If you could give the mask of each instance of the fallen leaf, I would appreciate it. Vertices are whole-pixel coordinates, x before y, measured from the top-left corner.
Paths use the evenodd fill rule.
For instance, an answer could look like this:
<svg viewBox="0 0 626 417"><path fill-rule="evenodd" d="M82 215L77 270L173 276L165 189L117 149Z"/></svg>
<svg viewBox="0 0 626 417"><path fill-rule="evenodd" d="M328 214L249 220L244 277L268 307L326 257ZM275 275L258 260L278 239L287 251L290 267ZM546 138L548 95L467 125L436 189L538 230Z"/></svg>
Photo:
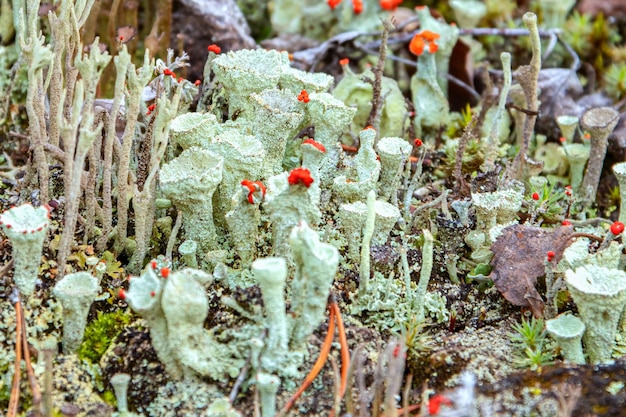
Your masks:
<svg viewBox="0 0 626 417"><path fill-rule="evenodd" d="M494 256L490 265L494 268L490 276L499 292L510 302L516 306L529 307L537 318L542 316L544 304L543 299L535 287L538 277L545 275L544 261L548 251L554 252L554 264L558 263L562 256L564 251L572 242L573 227L565 226L552 230L522 225L514 225L504 229L491 248Z"/></svg>

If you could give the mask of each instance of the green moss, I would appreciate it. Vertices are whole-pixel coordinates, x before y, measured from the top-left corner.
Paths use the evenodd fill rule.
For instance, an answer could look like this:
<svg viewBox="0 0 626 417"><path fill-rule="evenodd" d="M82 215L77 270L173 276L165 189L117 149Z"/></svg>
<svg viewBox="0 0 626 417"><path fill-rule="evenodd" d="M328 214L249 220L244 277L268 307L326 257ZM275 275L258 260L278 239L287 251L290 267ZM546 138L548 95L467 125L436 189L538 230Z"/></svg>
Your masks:
<svg viewBox="0 0 626 417"><path fill-rule="evenodd" d="M88 324L85 330L84 340L77 352L80 359L85 359L92 363L98 363L103 355L115 338L131 321L131 314L126 310L118 310L111 313L103 313L99 311L95 320Z"/></svg>

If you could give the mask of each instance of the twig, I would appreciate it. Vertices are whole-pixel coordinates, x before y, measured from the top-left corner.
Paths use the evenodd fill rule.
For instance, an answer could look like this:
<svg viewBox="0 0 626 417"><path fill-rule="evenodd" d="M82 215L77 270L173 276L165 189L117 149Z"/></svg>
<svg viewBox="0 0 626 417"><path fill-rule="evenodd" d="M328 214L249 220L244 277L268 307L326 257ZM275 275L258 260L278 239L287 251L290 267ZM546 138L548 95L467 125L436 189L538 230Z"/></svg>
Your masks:
<svg viewBox="0 0 626 417"><path fill-rule="evenodd" d="M357 365L362 366L363 358L361 353L365 345L361 344L353 350L352 356L355 360L351 361L350 365L348 369L347 381L351 381L353 377L357 371ZM351 389L349 393L346 397L345 406L346 410L346 414L356 416L355 412L355 408ZM362 395L366 395L364 390L357 391Z"/></svg>
<svg viewBox="0 0 626 417"><path fill-rule="evenodd" d="M375 78L373 84L373 89L372 106L366 122L366 126L373 125L377 132L379 129L379 114L382 108L384 100L381 98L382 84L382 80L386 56L387 50L387 43L389 32L394 27L392 20L383 20L382 23L384 29L382 33L381 42L379 48L379 57L374 72Z"/></svg>
<svg viewBox="0 0 626 417"><path fill-rule="evenodd" d="M45 417L52 417L53 413L53 399L52 395L53 385L53 374L52 355L56 352L52 349L47 349L43 349L45 371L43 376L44 384L43 405L44 413Z"/></svg>
<svg viewBox="0 0 626 417"><path fill-rule="evenodd" d="M341 377L339 374L339 368L336 360L331 354L329 357L329 361L331 365L334 377L333 379L334 387L334 400L333 407L329 413L329 417L334 417L339 411L342 398L342 395L340 387L341 385Z"/></svg>
<svg viewBox="0 0 626 417"><path fill-rule="evenodd" d="M13 259L12 259L0 269L0 278L4 277L7 273L13 266Z"/></svg>
<svg viewBox="0 0 626 417"><path fill-rule="evenodd" d="M177 237L179 231L182 225L182 212L178 209L176 220L174 225L171 231L168 241L165 255L167 259L172 259L173 248L175 244Z"/></svg>
<svg viewBox="0 0 626 417"><path fill-rule="evenodd" d="M604 239L595 235L592 234L579 232L580 233L574 233L570 236L571 238L580 237L588 238L592 240L594 240L598 242L603 242Z"/></svg>
<svg viewBox="0 0 626 417"><path fill-rule="evenodd" d="M474 136L473 130L478 121L478 114L475 113L469 123L465 127L461 138L460 138L456 155L456 159L454 173L455 182L454 191L455 195L468 196L469 194L469 187L462 173L462 158L469 140Z"/></svg>
<svg viewBox="0 0 626 417"><path fill-rule="evenodd" d="M250 367L251 361L251 357L249 356L246 361L239 374L230 392L229 397L229 401L231 405L233 405L239 392L239 389L246 379Z"/></svg>
<svg viewBox="0 0 626 417"><path fill-rule="evenodd" d="M335 316L334 311L330 308L328 332L320 350L319 357L313 366L300 387L288 401L276 416L277 417L284 417L291 409L297 400L310 385L320 372L328 358L331 347L335 329Z"/></svg>
<svg viewBox="0 0 626 417"><path fill-rule="evenodd" d="M406 379L405 384L405 388L403 392L403 409L404 411L402 413L404 417L409 417L409 412L411 407L417 407L415 408L416 410L419 406L415 405L411 406L409 406L409 396L412 384L413 374L409 373ZM401 415L400 411L398 411L398 415Z"/></svg>

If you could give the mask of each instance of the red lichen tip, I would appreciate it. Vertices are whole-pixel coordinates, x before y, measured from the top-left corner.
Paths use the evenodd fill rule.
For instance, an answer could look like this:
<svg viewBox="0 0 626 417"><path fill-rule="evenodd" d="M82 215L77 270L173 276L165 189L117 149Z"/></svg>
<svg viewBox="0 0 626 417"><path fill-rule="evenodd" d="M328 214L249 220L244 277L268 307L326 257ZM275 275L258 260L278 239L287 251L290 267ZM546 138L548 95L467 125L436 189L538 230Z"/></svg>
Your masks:
<svg viewBox="0 0 626 417"><path fill-rule="evenodd" d="M555 252L553 251L548 251L546 254L546 255L548 262L552 262L555 256Z"/></svg>
<svg viewBox="0 0 626 417"><path fill-rule="evenodd" d="M170 76L175 76L173 72L173 71L168 68L165 68L163 71L163 75Z"/></svg>
<svg viewBox="0 0 626 417"><path fill-rule="evenodd" d="M156 270L157 266L157 262L154 260L153 259L150 263L151 268L154 270Z"/></svg>
<svg viewBox="0 0 626 417"><path fill-rule="evenodd" d="M424 30L420 32L415 34L411 41L409 45L409 50L415 55L420 56L423 54L425 46L428 46L429 53L434 54L438 49L438 45L434 42L441 37L440 35L434 32L428 30Z"/></svg>
<svg viewBox="0 0 626 417"><path fill-rule="evenodd" d="M124 289L120 288L118 292L118 297L123 300L125 300L126 296Z"/></svg>
<svg viewBox="0 0 626 417"><path fill-rule="evenodd" d="M327 3L330 8L334 10L341 2L343 0L327 0Z"/></svg>
<svg viewBox="0 0 626 417"><path fill-rule="evenodd" d="M538 201L540 197L538 193L536 192L535 191L532 195L532 199L536 201Z"/></svg>
<svg viewBox="0 0 626 417"><path fill-rule="evenodd" d="M310 99L307 91L303 89L299 94L297 97L297 98L300 102L307 103L311 100Z"/></svg>
<svg viewBox="0 0 626 417"><path fill-rule="evenodd" d="M562 226L570 226L573 224L568 220L563 220L561 223Z"/></svg>
<svg viewBox="0 0 626 417"><path fill-rule="evenodd" d="M353 12L356 14L360 14L363 10L364 6L363 5L363 1L361 0L354 0L352 1L353 5Z"/></svg>
<svg viewBox="0 0 626 417"><path fill-rule="evenodd" d="M253 181L245 179L240 183L248 193L247 197L247 201L251 204L259 204L263 199L266 193L266 188L261 181Z"/></svg>
<svg viewBox="0 0 626 417"><path fill-rule="evenodd" d="M194 83L195 86L197 87L201 85L201 80L197 79Z"/></svg>
<svg viewBox="0 0 626 417"><path fill-rule="evenodd" d="M315 180L312 178L309 170L305 168L294 168L290 173L288 177L288 181L290 185L294 185L301 184L308 188Z"/></svg>
<svg viewBox="0 0 626 417"><path fill-rule="evenodd" d="M428 409L429 415L434 415L438 414L442 405L451 406L452 402L450 399L443 395L439 394L436 394L428 400Z"/></svg>
<svg viewBox="0 0 626 417"><path fill-rule="evenodd" d="M423 141L421 139L417 138L413 140L415 147L421 147L423 145Z"/></svg>
<svg viewBox="0 0 626 417"><path fill-rule="evenodd" d="M379 3L382 9L390 11L394 11L402 2L402 0L380 0Z"/></svg>
<svg viewBox="0 0 626 417"><path fill-rule="evenodd" d="M325 153L326 151L324 145L318 142L313 139L309 138L308 138L303 141L303 145L306 144L312 145L315 148L321 152Z"/></svg>
<svg viewBox="0 0 626 417"><path fill-rule="evenodd" d="M155 297L156 294L155 291L151 291L150 294L151 297Z"/></svg>
<svg viewBox="0 0 626 417"><path fill-rule="evenodd" d="M221 52L221 47L215 44L212 44L207 47L207 48L209 52L212 52L216 54L220 54Z"/></svg>
<svg viewBox="0 0 626 417"><path fill-rule="evenodd" d="M348 59L350 58L343 58L339 60L339 64L342 66L348 65L350 60Z"/></svg>
<svg viewBox="0 0 626 417"><path fill-rule="evenodd" d="M614 235L618 235L622 233L624 231L625 227L624 223L617 221L613 223L610 228L610 232Z"/></svg>
<svg viewBox="0 0 626 417"><path fill-rule="evenodd" d="M166 279L168 278L170 271L171 270L167 267L163 267L162 269L161 267L160 273L163 278Z"/></svg>

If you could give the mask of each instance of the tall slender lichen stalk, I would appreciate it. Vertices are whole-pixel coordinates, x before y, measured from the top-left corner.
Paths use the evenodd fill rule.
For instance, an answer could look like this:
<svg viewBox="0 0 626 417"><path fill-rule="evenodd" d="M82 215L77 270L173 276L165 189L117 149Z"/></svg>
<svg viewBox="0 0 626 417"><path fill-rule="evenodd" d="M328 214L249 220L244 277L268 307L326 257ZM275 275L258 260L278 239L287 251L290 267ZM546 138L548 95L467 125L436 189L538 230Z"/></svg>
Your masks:
<svg viewBox="0 0 626 417"><path fill-rule="evenodd" d="M49 199L49 171L44 146L47 142L46 120L44 112L44 92L45 86L43 72L52 62L54 55L38 27L38 18L39 0L29 0L26 5L24 1L15 1L13 6L15 26L17 30L17 37L21 50L20 61L28 67L28 87L26 101L26 109L29 121L30 141L33 151L40 191L40 200L47 203Z"/></svg>
<svg viewBox="0 0 626 417"><path fill-rule="evenodd" d="M102 53L98 46L99 39L97 37L90 48L89 55L77 56L74 63L81 75L81 79L75 84L72 113L69 120L64 120L61 125L61 137L64 143L75 143L75 147L66 148L66 162L64 166L66 175L71 175L71 182L69 190L66 194L65 223L59 246L58 254L59 274L63 277L67 256L73 241L79 206L83 168L86 157L96 138L102 130L102 124L94 125L94 103L96 92L96 88L102 72L112 57L106 51ZM71 172L66 169L68 165L72 166ZM78 141L74 140L78 133Z"/></svg>
<svg viewBox="0 0 626 417"><path fill-rule="evenodd" d="M363 236L361 250L361 260L359 276L360 280L359 291L361 295L366 293L369 281L370 271L370 246L374 231L376 215L375 217L375 208L376 194L374 190L370 190L367 195L367 213L365 226L363 232Z"/></svg>
<svg viewBox="0 0 626 417"><path fill-rule="evenodd" d="M129 203L131 194L131 187L135 182L134 176L129 167L132 147L135 134L135 129L139 113L141 97L143 90L152 77L154 66L150 61L149 50L145 50L143 66L138 70L132 62L127 68L127 93L125 97L126 115L126 124L122 140L122 147L119 158L117 175L118 181L117 187L118 191L117 208L117 214L118 220L116 228L116 238L114 246L114 251L118 253L122 252L126 245L128 214Z"/></svg>
<svg viewBox="0 0 626 417"><path fill-rule="evenodd" d="M511 85L512 76L511 71L511 54L507 52L503 52L500 56L503 72L503 83L497 108L493 124L489 136L489 146L486 147L486 153L484 167L486 171L492 171L495 167L495 160L497 157L499 145L498 137L507 100Z"/></svg>
<svg viewBox="0 0 626 417"><path fill-rule="evenodd" d="M424 242L422 252L422 263L420 273L420 278L415 296L417 310L416 315L417 323L422 322L425 318L425 302L424 302L430 277L432 272L433 262L433 258L434 240L432 235L429 230L425 229L423 230Z"/></svg>
<svg viewBox="0 0 626 417"><path fill-rule="evenodd" d="M530 65L520 66L514 75L523 90L526 102L526 110L522 119L524 120L522 138L520 149L513 163L510 177L513 179L522 179L527 158L527 154L537 118L539 109L539 103L538 96L539 92L538 85L538 79L541 68L541 46L537 24L537 16L531 12L526 12L523 17L524 23L528 29L531 45L532 56Z"/></svg>
<svg viewBox="0 0 626 417"><path fill-rule="evenodd" d="M126 45L123 45L118 54L114 59L114 63L116 68L116 79L114 89L114 96L104 142L103 149L104 158L103 163L102 208L103 217L102 220L102 233L96 244L96 248L99 252L105 250L112 228L112 198L111 194L112 184L112 163L114 142L116 139L116 126L117 118L124 96L124 87L126 82L127 74L131 61L131 57L127 50Z"/></svg>
<svg viewBox="0 0 626 417"><path fill-rule="evenodd" d="M172 97L168 97L167 93L157 101L156 107L157 111L152 138L153 142L148 169L149 173L141 191L137 185L134 186L133 205L135 216L135 232L136 248L128 264L128 270L138 273L141 269L147 252L155 216L156 180L160 165L168 144L170 122L175 116L178 111L181 95L181 89L177 83L173 83L171 93Z"/></svg>

